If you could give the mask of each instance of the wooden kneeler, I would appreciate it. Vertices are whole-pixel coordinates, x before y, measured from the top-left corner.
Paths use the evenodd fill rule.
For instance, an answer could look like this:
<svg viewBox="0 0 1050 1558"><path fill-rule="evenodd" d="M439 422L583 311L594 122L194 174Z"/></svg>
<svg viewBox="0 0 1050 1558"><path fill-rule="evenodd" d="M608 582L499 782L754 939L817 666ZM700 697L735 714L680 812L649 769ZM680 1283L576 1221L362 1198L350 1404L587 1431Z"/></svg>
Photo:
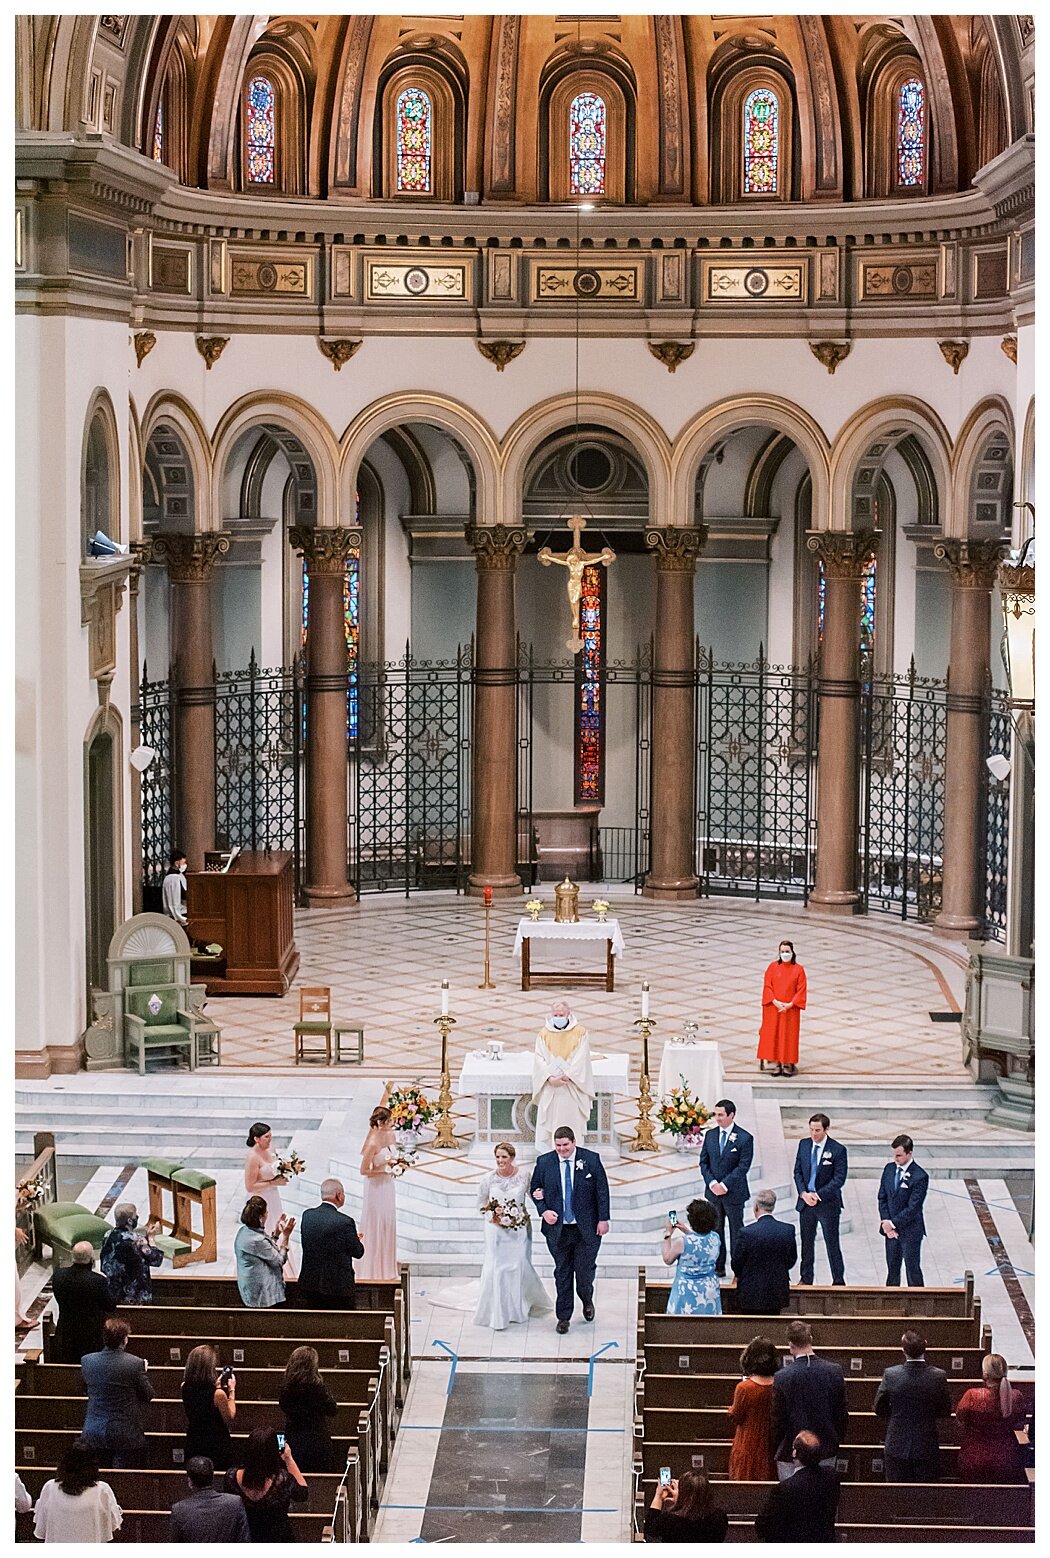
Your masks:
<svg viewBox="0 0 1050 1558"><path fill-rule="evenodd" d="M174 1269L198 1262L213 1263L217 1261L217 1232L216 1181L210 1176L182 1166L173 1160L153 1159L142 1163L147 1170L150 1220L168 1232L157 1235L153 1243L170 1258ZM194 1228L194 1205L201 1208L201 1232ZM172 1196L172 1215L167 1217L164 1196L169 1190Z"/></svg>

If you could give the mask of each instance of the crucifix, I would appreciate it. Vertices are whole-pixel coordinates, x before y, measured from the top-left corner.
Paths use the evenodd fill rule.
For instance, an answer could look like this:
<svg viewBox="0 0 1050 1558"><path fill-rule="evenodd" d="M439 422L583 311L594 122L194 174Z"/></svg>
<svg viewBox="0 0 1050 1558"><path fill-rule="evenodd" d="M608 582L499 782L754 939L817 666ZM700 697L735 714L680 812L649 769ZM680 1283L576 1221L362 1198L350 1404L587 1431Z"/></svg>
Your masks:
<svg viewBox="0 0 1050 1558"><path fill-rule="evenodd" d="M601 553L589 554L583 548L580 541L580 533L586 526L586 521L580 514L574 514L570 519L569 528L573 536L573 544L565 554L557 555L546 546L538 551L538 559L543 566L555 564L568 568L567 589L573 624L573 636L566 641L566 646L574 655L583 649L579 618L583 571L588 565L599 564L607 568L615 559L615 553L607 546L602 549Z"/></svg>

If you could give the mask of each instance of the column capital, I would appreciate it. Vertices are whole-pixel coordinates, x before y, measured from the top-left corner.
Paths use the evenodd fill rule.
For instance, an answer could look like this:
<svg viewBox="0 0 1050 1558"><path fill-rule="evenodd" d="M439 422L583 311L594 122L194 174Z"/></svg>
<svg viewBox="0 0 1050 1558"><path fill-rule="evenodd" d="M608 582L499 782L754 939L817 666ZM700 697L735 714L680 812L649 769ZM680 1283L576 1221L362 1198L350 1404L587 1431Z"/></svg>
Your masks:
<svg viewBox="0 0 1050 1558"><path fill-rule="evenodd" d="M700 525L691 527L670 526L646 529L645 543L654 553L656 566L659 571L694 573L697 559L701 553L708 537L707 526Z"/></svg>
<svg viewBox="0 0 1050 1558"><path fill-rule="evenodd" d="M474 553L478 570L514 571L517 559L527 543L527 530L522 526L508 526L501 524L487 526L470 523L465 528L466 543Z"/></svg>
<svg viewBox="0 0 1050 1558"><path fill-rule="evenodd" d="M227 532L207 532L198 534L166 533L155 534L150 540L149 559L165 563L172 581L182 583L201 582L207 580L217 559L230 551L231 537Z"/></svg>
<svg viewBox="0 0 1050 1558"><path fill-rule="evenodd" d="M964 588L990 590L996 583L998 564L1008 551L1008 542L997 539L945 539L934 546L934 556L948 564L955 586Z"/></svg>
<svg viewBox="0 0 1050 1558"><path fill-rule="evenodd" d="M342 578L345 571L347 559L352 549L362 546L362 533L360 529L347 527L297 526L289 529L289 539L292 546L304 558L309 574L332 574Z"/></svg>
<svg viewBox="0 0 1050 1558"><path fill-rule="evenodd" d="M807 539L807 549L817 554L824 565L828 577L843 579L858 579L863 578L866 566L875 557L878 546L878 536L874 530L855 531L826 531L809 533Z"/></svg>

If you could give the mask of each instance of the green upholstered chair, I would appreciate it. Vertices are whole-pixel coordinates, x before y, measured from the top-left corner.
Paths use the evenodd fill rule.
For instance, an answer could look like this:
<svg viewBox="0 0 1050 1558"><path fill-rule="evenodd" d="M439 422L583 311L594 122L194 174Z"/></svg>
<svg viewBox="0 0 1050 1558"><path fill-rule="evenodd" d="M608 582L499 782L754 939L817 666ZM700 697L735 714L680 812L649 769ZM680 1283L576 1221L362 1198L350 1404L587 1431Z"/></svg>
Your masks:
<svg viewBox="0 0 1050 1558"><path fill-rule="evenodd" d="M97 1251L112 1226L78 1203L55 1202L43 1206L34 1211L35 1241L38 1251L45 1245L49 1246L54 1256L69 1256L74 1245L83 1240L89 1241Z"/></svg>
<svg viewBox="0 0 1050 1558"><path fill-rule="evenodd" d="M135 1064L136 1055L139 1074L145 1074L147 1053L171 1055L185 1049L190 1070L196 1069L196 1044L193 1016L179 1005L185 994L185 986L172 984L157 984L127 988L124 993L125 1044L128 1063Z"/></svg>

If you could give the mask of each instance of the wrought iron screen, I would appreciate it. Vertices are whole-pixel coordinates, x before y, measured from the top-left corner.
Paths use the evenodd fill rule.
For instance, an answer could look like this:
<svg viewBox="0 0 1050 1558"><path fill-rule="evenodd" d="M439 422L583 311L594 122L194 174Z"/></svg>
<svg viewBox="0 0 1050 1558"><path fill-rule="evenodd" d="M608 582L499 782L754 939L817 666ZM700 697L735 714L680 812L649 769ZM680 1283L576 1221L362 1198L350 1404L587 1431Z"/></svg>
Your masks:
<svg viewBox="0 0 1050 1558"><path fill-rule="evenodd" d="M943 682L916 677L913 659L908 675L878 678L863 687L860 704L862 771L862 806L860 848L860 882L864 905L898 912L902 918L930 919L941 908L946 730L946 688Z"/></svg>
<svg viewBox="0 0 1050 1558"><path fill-rule="evenodd" d="M984 818L985 822L984 843L985 923L984 934L987 939L1005 943L1008 893L1007 883L1010 799L1010 776L995 780L985 766L983 776L985 787ZM1012 729L1007 697L1004 692L992 691L990 698L987 752L989 756L1000 754L1008 757L1011 753ZM1020 762L1028 760L1019 755Z"/></svg>
<svg viewBox="0 0 1050 1558"><path fill-rule="evenodd" d="M141 776L141 863L144 907L160 910L159 891L171 852L179 843L174 837L174 789L173 693L168 681L149 682L145 665L139 691L139 726L141 743L154 751L155 755Z"/></svg>
<svg viewBox="0 0 1050 1558"><path fill-rule="evenodd" d="M301 667L298 656L290 669L259 669L253 653L246 671L221 674L217 680L215 706L216 841L219 848L266 849L289 851L299 856L301 773L301 739L304 695Z"/></svg>

